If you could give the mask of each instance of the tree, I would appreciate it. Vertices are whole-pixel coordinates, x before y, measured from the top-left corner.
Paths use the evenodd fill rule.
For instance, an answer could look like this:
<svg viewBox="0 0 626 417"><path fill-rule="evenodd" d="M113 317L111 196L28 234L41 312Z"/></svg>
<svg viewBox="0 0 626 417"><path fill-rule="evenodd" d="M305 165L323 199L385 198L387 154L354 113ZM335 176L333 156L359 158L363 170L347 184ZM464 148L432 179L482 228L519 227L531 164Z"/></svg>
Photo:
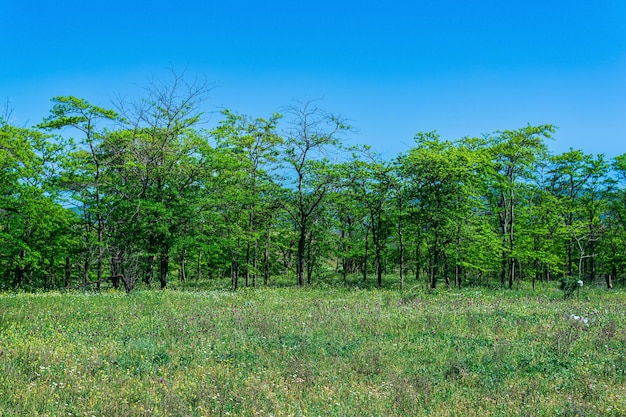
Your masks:
<svg viewBox="0 0 626 417"><path fill-rule="evenodd" d="M130 236L142 249L143 267L149 284L155 260L158 265L158 278L162 289L166 287L169 273L170 253L175 246L177 240L190 222L197 218L199 211L205 209L201 202L204 183L209 167L211 149L205 136L195 129L201 119L200 104L207 96L208 89L205 83L187 81L181 76L174 74L170 82L152 82L147 89L147 98L138 102L120 103L119 109L126 122L126 129L119 131L109 150L114 153L117 163L111 171L112 176L117 174L115 186L109 190L119 204L127 209L115 211L117 216L123 215L127 218L117 217L118 226L124 224Z"/></svg>
<svg viewBox="0 0 626 417"><path fill-rule="evenodd" d="M590 172L584 167L590 163L590 155L585 155L581 151L570 149L569 151L562 154L551 157L550 160L552 167L549 173L549 178L551 193L559 200L562 213L563 221L569 235L566 241L565 247L566 251L566 261L565 270L570 278L574 275L573 268L575 263L574 256L574 252L576 248L575 239L575 222L579 217L578 213L580 209L580 199L582 195L582 191L589 178Z"/></svg>
<svg viewBox="0 0 626 417"><path fill-rule="evenodd" d="M3 249L0 259L0 276L5 279L0 282L0 286L13 287L31 286L36 287L48 287L58 284L57 278L64 269L67 277L67 269L65 261L75 243L72 238L72 229L75 219L73 213L56 203L60 192L56 184L58 176L59 160L63 148L61 144L48 142L48 137L37 130L12 126L4 118L0 118L0 244Z"/></svg>
<svg viewBox="0 0 626 417"><path fill-rule="evenodd" d="M365 161L354 158L350 165L350 169L355 177L351 184L353 191L354 198L366 215L362 217L363 225L367 232L364 237L366 249L370 238L373 244L376 269L377 284L382 287L382 278L385 267L384 254L390 236L392 232L392 221L388 213L391 201L391 188L389 178L389 167L385 164L378 162L375 158ZM363 268L363 276L365 281L368 264L368 251L366 250L364 255Z"/></svg>
<svg viewBox="0 0 626 417"><path fill-rule="evenodd" d="M607 199L607 211L604 222L606 228L606 232L601 242L602 253L604 254L603 259L606 264L606 284L608 288L613 288L613 280L622 274L622 283L626 281L624 273L626 266L626 153L613 158L611 165L611 169L615 176L613 180L608 183L607 191L606 195Z"/></svg>
<svg viewBox="0 0 626 417"><path fill-rule="evenodd" d="M460 144L441 140L436 132L416 134L416 147L410 150L408 154L400 159L400 171L407 184L406 199L412 207L417 228L425 239L428 255L429 286L436 289L438 279L443 278L447 286L450 286L450 270L454 273L456 283L460 286L462 265L468 261L463 251L470 241L472 222L477 200L476 192L478 188L476 170L477 161L471 151Z"/></svg>
<svg viewBox="0 0 626 417"><path fill-rule="evenodd" d="M349 126L340 118L324 111L315 106L313 102L300 103L301 107L293 106L289 108L288 112L292 117L292 128L288 131L284 146L283 162L291 169L293 174L291 178L293 190L290 200L284 207L294 222L298 235L296 270L297 282L300 287L305 285L305 273L308 261L307 254L307 238L313 223L320 213L321 205L328 193L337 183L336 171L329 168L330 161L325 157L331 152L339 150L339 136L349 130Z"/></svg>
<svg viewBox="0 0 626 417"><path fill-rule="evenodd" d="M492 203L498 216L499 231L501 236L503 249L502 254L501 281L504 285L508 278L508 287L512 289L516 274L517 257L516 246L516 237L520 231L516 230L516 209L521 203L520 199L523 194L522 190L532 178L535 171L535 164L546 156L546 147L544 140L551 137L555 130L552 125L529 126L517 130L497 132L496 136L490 137L491 145L493 174L492 191Z"/></svg>
<svg viewBox="0 0 626 417"><path fill-rule="evenodd" d="M604 233L604 224L603 220L607 210L607 199L608 195L607 178L609 168L609 164L604 160L604 155L598 155L594 158L590 159L585 168L588 179L582 192L581 200L584 229L584 233L577 234L575 237L580 250L579 263L579 268L580 278L582 278L583 264L583 260L587 259L587 275L591 283L595 280L597 272L596 263L597 251L598 243Z"/></svg>
<svg viewBox="0 0 626 417"><path fill-rule="evenodd" d="M245 248L245 258L244 265L246 286L250 285L250 280L252 277L252 285L256 286L260 242L262 235L267 228L267 223L271 216L271 191L275 186L275 182L271 175L271 171L277 161L278 147L282 142L282 138L276 133L277 124L282 115L274 114L268 119L257 118L253 120L247 117L226 110L221 113L226 117L212 133L217 140L218 148L226 152L231 156L234 176L242 175L236 186L238 193L238 198L231 202L239 207L242 219L233 221L243 221L241 242ZM238 276L233 276L233 288L236 289L238 284Z"/></svg>
<svg viewBox="0 0 626 417"><path fill-rule="evenodd" d="M97 128L100 121L109 122L118 120L117 114L113 111L89 104L86 100L69 96L52 98L54 105L49 115L38 127L48 130L60 130L67 127L71 127L80 131L84 136L79 139L77 146L66 160L66 174L63 183L73 194L71 200L80 204L85 232L85 248L83 274L83 284L87 286L89 273L90 260L95 246L96 252L96 283L99 290L103 272L103 260L105 248L104 238L105 230L105 215L102 203L102 174L106 161L103 160L101 143L106 132ZM95 233L95 244L92 244L92 237Z"/></svg>

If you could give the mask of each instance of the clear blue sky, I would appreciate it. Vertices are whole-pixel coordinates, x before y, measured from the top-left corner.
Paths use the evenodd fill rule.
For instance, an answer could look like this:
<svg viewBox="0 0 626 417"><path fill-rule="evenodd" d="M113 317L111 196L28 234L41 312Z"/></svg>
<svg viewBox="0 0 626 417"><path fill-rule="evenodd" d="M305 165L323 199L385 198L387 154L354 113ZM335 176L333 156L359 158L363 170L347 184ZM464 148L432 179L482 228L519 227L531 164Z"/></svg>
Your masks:
<svg viewBox="0 0 626 417"><path fill-rule="evenodd" d="M224 1L62 1L0 0L0 101L11 100L14 123L33 125L47 115L53 95L75 95L107 108L115 95L137 96L150 75L163 76L170 66L191 76L198 75L215 84L205 108L208 113L223 107L255 117L266 116L295 100L321 98L320 107L348 118L360 132L351 137L350 143L367 143L389 158L411 147L415 132L437 130L444 138L452 139L548 122L560 127L550 149L558 153L572 147L609 156L626 153L626 0L564 1L558 0L420 1Z"/></svg>

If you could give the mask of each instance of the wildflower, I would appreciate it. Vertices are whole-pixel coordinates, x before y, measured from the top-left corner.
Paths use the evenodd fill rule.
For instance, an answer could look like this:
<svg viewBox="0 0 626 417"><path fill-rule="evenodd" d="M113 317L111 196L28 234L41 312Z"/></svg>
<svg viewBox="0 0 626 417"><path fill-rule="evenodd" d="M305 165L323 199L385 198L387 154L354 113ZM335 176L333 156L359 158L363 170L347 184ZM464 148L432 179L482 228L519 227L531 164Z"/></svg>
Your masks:
<svg viewBox="0 0 626 417"><path fill-rule="evenodd" d="M582 323L587 324L589 323L589 319L585 317L581 316L577 316L577 315L572 314L567 317L572 320L581 322Z"/></svg>
<svg viewBox="0 0 626 417"><path fill-rule="evenodd" d="M584 283L583 282L582 280L578 280L577 283L578 286L581 287L582 287Z"/></svg>

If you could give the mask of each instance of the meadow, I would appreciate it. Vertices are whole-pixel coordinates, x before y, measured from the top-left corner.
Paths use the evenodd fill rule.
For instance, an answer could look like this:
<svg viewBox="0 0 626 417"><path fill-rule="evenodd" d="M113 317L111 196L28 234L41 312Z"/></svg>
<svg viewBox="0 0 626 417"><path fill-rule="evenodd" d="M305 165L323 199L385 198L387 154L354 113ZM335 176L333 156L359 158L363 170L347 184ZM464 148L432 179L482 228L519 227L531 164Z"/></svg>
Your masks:
<svg viewBox="0 0 626 417"><path fill-rule="evenodd" d="M70 292L0 293L0 416L518 416L626 416L626 291L587 288L567 301L554 285L538 289L522 288L513 291L482 288L428 291L418 288L406 290L341 288L272 288L240 291L179 289L137 291L129 295L113 291L98 293Z"/></svg>

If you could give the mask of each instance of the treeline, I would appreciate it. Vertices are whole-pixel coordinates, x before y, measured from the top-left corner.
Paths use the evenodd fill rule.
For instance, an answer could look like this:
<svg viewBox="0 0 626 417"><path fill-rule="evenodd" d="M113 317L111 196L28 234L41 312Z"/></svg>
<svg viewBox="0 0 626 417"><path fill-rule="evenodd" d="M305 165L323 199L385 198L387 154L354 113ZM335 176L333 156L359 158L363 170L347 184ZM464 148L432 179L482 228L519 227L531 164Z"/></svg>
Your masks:
<svg viewBox="0 0 626 417"><path fill-rule="evenodd" d="M517 280L581 279L590 282L601 280L610 288L616 279L624 282L626 257L626 154L610 160L575 149L555 156L548 151L546 141L556 131L552 125L530 126L476 138L444 140L434 132L417 134L413 148L387 161L366 147L346 148L341 141L352 130L345 121L316 107L316 102L299 103L267 118L252 118L225 110L217 127L205 130L200 107L209 89L175 76L171 82L150 85L141 101L120 103L111 111L74 97L56 97L44 122L30 128L13 126L7 115L0 120L0 289L96 286L106 282L130 292L140 283L167 285L172 270L180 280L230 276L233 288L270 284L279 275L291 276L295 285L305 286L329 272L375 280L382 286L384 274L394 273L402 287L408 280L427 282L430 287L498 282L511 288Z"/></svg>

